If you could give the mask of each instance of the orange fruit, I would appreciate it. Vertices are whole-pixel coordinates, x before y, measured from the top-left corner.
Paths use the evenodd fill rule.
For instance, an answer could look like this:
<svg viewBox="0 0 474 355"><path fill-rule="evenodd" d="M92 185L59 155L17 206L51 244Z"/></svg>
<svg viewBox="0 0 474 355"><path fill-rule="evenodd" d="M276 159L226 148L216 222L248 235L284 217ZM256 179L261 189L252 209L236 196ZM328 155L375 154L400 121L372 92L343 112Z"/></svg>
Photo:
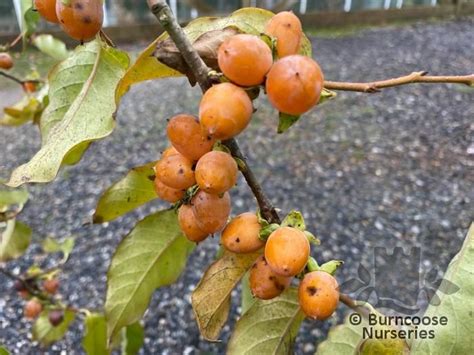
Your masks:
<svg viewBox="0 0 474 355"><path fill-rule="evenodd" d="M238 168L237 164L230 154L220 151L211 151L202 156L196 165L195 174L196 181L200 188L205 191L212 194L221 194L231 189L236 184L238 175Z"/></svg>
<svg viewBox="0 0 474 355"><path fill-rule="evenodd" d="M224 229L221 236L221 243L226 249L235 253L247 253L254 252L263 247L265 243L259 238L259 234L261 227L256 214L251 212L247 212L239 215L231 220Z"/></svg>
<svg viewBox="0 0 474 355"><path fill-rule="evenodd" d="M227 222L231 209L230 195L226 191L222 196L209 194L204 191L200 190L193 198L191 202L192 208L198 225L201 230L209 234L217 233L223 229Z"/></svg>
<svg viewBox="0 0 474 355"><path fill-rule="evenodd" d="M30 299L25 305L24 310L24 314L25 318L29 319L33 319L37 317L41 312L43 308L42 304L36 299Z"/></svg>
<svg viewBox="0 0 474 355"><path fill-rule="evenodd" d="M285 11L279 13L272 17L266 26L265 33L277 39L276 48L279 59L280 58L298 53L303 35L303 32L301 23L297 16L291 11Z"/></svg>
<svg viewBox="0 0 474 355"><path fill-rule="evenodd" d="M253 295L260 299L267 300L278 296L291 284L291 278L279 275L273 272L263 256L260 256L250 270L249 278L250 288Z"/></svg>
<svg viewBox="0 0 474 355"><path fill-rule="evenodd" d="M218 63L219 67L225 76L233 82L241 86L255 86L260 84L264 81L265 76L272 66L273 59L271 50L266 43L256 36L245 34L237 34L224 41L218 50Z"/></svg>
<svg viewBox="0 0 474 355"><path fill-rule="evenodd" d="M191 115L182 114L172 117L169 121L167 127L167 135L174 148L191 161L196 161L202 156L211 150L215 142L215 140L203 134L198 119Z"/></svg>
<svg viewBox="0 0 474 355"><path fill-rule="evenodd" d="M194 214L192 207L189 205L183 205L179 208L178 215L178 219L180 227L182 231L189 240L198 243L206 239L209 234L201 230L198 224L198 222Z"/></svg>
<svg viewBox="0 0 474 355"><path fill-rule="evenodd" d="M323 271L313 271L305 275L299 286L298 295L300 305L304 313L309 317L314 319L323 320L328 318L334 313L339 301L339 287L335 278L328 273Z"/></svg>
<svg viewBox="0 0 474 355"><path fill-rule="evenodd" d="M305 113L315 105L319 100L321 92L323 88L324 79L319 65L311 58L299 55L291 55L278 60L272 67L267 76L266 89L268 98L272 105L281 112L293 115L299 115Z"/></svg>
<svg viewBox="0 0 474 355"><path fill-rule="evenodd" d="M56 13L62 28L71 38L78 40L82 42L91 39L101 30L103 21L103 0L57 0L56 5Z"/></svg>
<svg viewBox="0 0 474 355"><path fill-rule="evenodd" d="M13 62L12 58L10 54L5 52L1 52L3 53L0 53L0 68L3 69L7 70L13 67Z"/></svg>
<svg viewBox="0 0 474 355"><path fill-rule="evenodd" d="M60 21L59 20L56 13L56 0L34 0L34 6L35 8L44 19L52 23L57 23Z"/></svg>
<svg viewBox="0 0 474 355"><path fill-rule="evenodd" d="M163 183L156 177L155 176L154 185L155 191L160 199L171 203L175 203L183 198L185 194L185 190L181 189L175 189L168 186Z"/></svg>
<svg viewBox="0 0 474 355"><path fill-rule="evenodd" d="M218 139L224 140L229 139L237 135L244 130L250 121L253 110L252 103L248 95L242 88L230 83L223 83L212 86L203 96L200 104L199 111L200 123L204 133L208 136Z"/></svg>
<svg viewBox="0 0 474 355"><path fill-rule="evenodd" d="M276 273L283 276L295 276L303 270L308 260L310 252L310 244L305 234L300 230L290 227L281 227L271 233L267 240L265 247L265 258L272 269Z"/></svg>
<svg viewBox="0 0 474 355"><path fill-rule="evenodd" d="M176 154L165 157L159 160L155 166L156 178L160 180L164 184L169 187L180 190L183 190L188 188L195 184L195 180L192 162L181 154Z"/></svg>

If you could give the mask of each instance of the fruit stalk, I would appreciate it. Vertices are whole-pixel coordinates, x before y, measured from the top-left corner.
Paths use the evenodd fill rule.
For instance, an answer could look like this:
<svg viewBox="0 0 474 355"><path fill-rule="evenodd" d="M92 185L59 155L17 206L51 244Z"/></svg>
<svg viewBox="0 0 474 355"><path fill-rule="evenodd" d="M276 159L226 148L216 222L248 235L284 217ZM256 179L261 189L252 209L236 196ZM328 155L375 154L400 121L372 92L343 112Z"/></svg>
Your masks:
<svg viewBox="0 0 474 355"><path fill-rule="evenodd" d="M207 91L212 85L209 74L211 69L207 67L202 59L195 50L166 2L162 0L147 0L150 11L154 14L158 21L173 41L191 70L194 74L203 92ZM248 164L235 139L231 139L223 142L229 149L233 156L243 162L243 166L239 168L256 199L263 217L271 223L280 223L280 219L274 207L266 195Z"/></svg>

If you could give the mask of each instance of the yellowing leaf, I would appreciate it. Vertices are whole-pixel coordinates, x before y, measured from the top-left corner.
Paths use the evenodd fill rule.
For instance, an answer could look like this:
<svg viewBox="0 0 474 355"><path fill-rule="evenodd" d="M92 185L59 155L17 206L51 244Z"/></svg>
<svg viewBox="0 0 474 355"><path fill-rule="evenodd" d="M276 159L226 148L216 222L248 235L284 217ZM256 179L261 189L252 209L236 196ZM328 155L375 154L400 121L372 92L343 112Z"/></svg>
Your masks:
<svg viewBox="0 0 474 355"><path fill-rule="evenodd" d="M458 254L454 257L450 263L442 281L438 289L436 297L438 297L440 302L429 306L424 315L425 317L434 318L446 317L447 321L446 325L441 324L425 326L426 325L420 325L417 330L433 331L435 336L433 339L414 339L411 348L411 354L470 354L473 350L472 332L474 328L473 306L474 304L474 222L470 227L462 247Z"/></svg>
<svg viewBox="0 0 474 355"><path fill-rule="evenodd" d="M48 314L50 312L46 311L43 311L35 322L32 331L33 335L33 339L39 342L44 345L48 345L59 340L63 338L68 329L70 325L75 319L75 314L73 311L67 310L64 313L64 318L62 322L56 327L52 326L49 321Z"/></svg>
<svg viewBox="0 0 474 355"><path fill-rule="evenodd" d="M32 231L27 225L18 221L12 220L8 220L5 224L5 228L0 233L0 262L3 262L14 259L20 256L25 252L28 247L30 243Z"/></svg>
<svg viewBox="0 0 474 355"><path fill-rule="evenodd" d="M274 354L280 354L284 355L293 353L292 347L300 326L304 318L304 315L299 306L296 288L289 288L278 297L266 301L260 300L256 300L247 312L238 320L228 345L227 355Z"/></svg>
<svg viewBox="0 0 474 355"><path fill-rule="evenodd" d="M94 223L101 223L112 220L150 201L157 198L153 182L155 174L153 167L157 163L153 162L145 165L133 168L128 172L126 176L108 188L101 196L96 208L93 218Z"/></svg>
<svg viewBox="0 0 474 355"><path fill-rule="evenodd" d="M47 85L45 85L37 92L32 95L26 95L17 103L12 106L4 108L4 116L0 120L0 125L11 126L19 126L24 124L30 121L36 122L40 116L44 109L43 101L48 91Z"/></svg>
<svg viewBox="0 0 474 355"><path fill-rule="evenodd" d="M202 336L208 340L217 340L221 330L227 320L230 307L231 295L232 291L255 261L261 253L241 254L237 254L225 251L222 257L210 265L192 294L192 304L194 313Z"/></svg>
<svg viewBox="0 0 474 355"><path fill-rule="evenodd" d="M105 355L110 353L107 347L106 322L105 317L101 314L92 313L86 316L84 323L84 335L82 343L83 348L87 355Z"/></svg>
<svg viewBox="0 0 474 355"><path fill-rule="evenodd" d="M111 261L107 276L108 283L105 309L107 324L107 331L109 342L124 327L137 321L143 316L152 295L156 288L170 284L176 281L186 265L187 257L194 247L194 244L188 241L181 232L178 224L177 213L172 209L155 213L140 221L134 228L120 243Z"/></svg>
<svg viewBox="0 0 474 355"><path fill-rule="evenodd" d="M15 169L12 174L8 186L16 186L30 182L48 182L54 179L65 157L77 147L105 137L111 133L115 125L113 115L116 109L116 104L114 96L117 84L127 69L129 60L125 53L109 47L100 41L95 40L77 48L67 59L54 67L49 76L49 97L50 101L41 118L40 125L42 137L42 147L29 162Z"/></svg>

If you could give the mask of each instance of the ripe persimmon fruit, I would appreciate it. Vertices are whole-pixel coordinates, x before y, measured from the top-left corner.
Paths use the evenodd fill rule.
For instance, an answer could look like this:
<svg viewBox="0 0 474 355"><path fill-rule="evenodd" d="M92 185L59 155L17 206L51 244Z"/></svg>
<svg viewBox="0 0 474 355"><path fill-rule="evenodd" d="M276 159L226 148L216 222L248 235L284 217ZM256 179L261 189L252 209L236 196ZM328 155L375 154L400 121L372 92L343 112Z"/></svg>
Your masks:
<svg viewBox="0 0 474 355"><path fill-rule="evenodd" d="M222 151L211 151L202 156L197 163L195 170L195 175L196 181L200 188L205 191L212 194L221 194L231 189L236 184L238 175L238 168L237 164L231 155Z"/></svg>
<svg viewBox="0 0 474 355"><path fill-rule="evenodd" d="M30 93L32 93L36 91L37 90L37 86L36 82L32 81L24 81L22 85L25 92Z"/></svg>
<svg viewBox="0 0 474 355"><path fill-rule="evenodd" d="M265 33L277 39L276 46L277 54L279 58L298 53L303 35L303 32L301 23L297 16L292 11L283 11L272 17L265 27Z"/></svg>
<svg viewBox="0 0 474 355"><path fill-rule="evenodd" d="M198 243L206 239L209 234L205 232L199 227L198 223L191 206L183 204L179 209L178 214L178 219L180 227L183 233L184 233L188 240Z"/></svg>
<svg viewBox="0 0 474 355"><path fill-rule="evenodd" d="M241 86L255 86L260 84L264 81L265 76L272 66L273 60L271 49L265 42L256 36L247 34L238 34L230 37L222 43L218 50L218 65L225 76L233 82Z"/></svg>
<svg viewBox="0 0 474 355"><path fill-rule="evenodd" d="M57 0L56 5L56 13L60 24L63 30L72 38L83 42L92 38L101 30L103 21L103 0Z"/></svg>
<svg viewBox="0 0 474 355"><path fill-rule="evenodd" d="M180 154L176 154L165 157L159 160L155 166L156 178L160 180L165 185L172 188L181 190L186 189L195 184L195 180L192 161Z"/></svg>
<svg viewBox="0 0 474 355"><path fill-rule="evenodd" d="M172 117L169 121L167 127L167 135L173 147L187 158L193 161L197 161L202 156L211 150L215 142L215 140L209 136L204 135L201 129L201 127L197 118L191 115L183 114Z"/></svg>
<svg viewBox="0 0 474 355"><path fill-rule="evenodd" d="M54 309L56 310L51 310L48 315L48 319L50 323L53 327L56 327L61 324L64 319L64 313L63 311L59 309Z"/></svg>
<svg viewBox="0 0 474 355"><path fill-rule="evenodd" d="M254 252L263 247L265 243L259 238L259 234L261 227L256 214L251 212L245 212L232 219L223 230L221 236L221 243L226 249L235 253L247 253Z"/></svg>
<svg viewBox="0 0 474 355"><path fill-rule="evenodd" d="M6 52L2 52L1 54L0 52L0 69L4 69L7 70L12 68L14 63L13 64L13 60L10 54Z"/></svg>
<svg viewBox="0 0 474 355"><path fill-rule="evenodd" d="M25 318L29 319L33 319L37 317L41 312L43 308L42 304L37 300L38 299L33 298L26 303L24 307L24 314Z"/></svg>
<svg viewBox="0 0 474 355"><path fill-rule="evenodd" d="M159 178L155 177L154 182L154 188L156 193L159 198L163 200L171 203L175 203L183 198L185 194L185 190L172 188L164 184Z"/></svg>
<svg viewBox="0 0 474 355"><path fill-rule="evenodd" d="M56 294L58 290L59 286L59 280L57 279L48 279L43 281L43 287L46 292L50 294Z"/></svg>
<svg viewBox="0 0 474 355"><path fill-rule="evenodd" d="M59 23L59 20L56 13L56 0L34 0L34 6L35 8L43 18L49 22L54 23ZM62 0L57 0L60 1Z"/></svg>
<svg viewBox="0 0 474 355"><path fill-rule="evenodd" d="M272 67L267 76L266 85L266 90L268 98L272 105L281 112L293 115L300 115L312 108L319 100L323 86L324 80L322 72L318 64L312 59L308 57L299 55L291 55L278 60Z"/></svg>
<svg viewBox="0 0 474 355"><path fill-rule="evenodd" d="M248 95L242 88L230 83L222 83L213 86L204 94L200 103L199 112L200 123L204 133L208 136L218 139L224 140L229 139L237 135L244 130L250 121L253 110L252 103Z"/></svg>
<svg viewBox="0 0 474 355"><path fill-rule="evenodd" d="M303 270L308 260L310 252L310 244L305 234L301 231L295 228L285 226L277 229L268 237L265 247L265 258L272 269L276 273L283 276L295 276Z"/></svg>
<svg viewBox="0 0 474 355"><path fill-rule="evenodd" d="M161 157L164 158L168 157L168 156L180 154L173 146L169 146L171 147L166 148L162 153Z"/></svg>
<svg viewBox="0 0 474 355"><path fill-rule="evenodd" d="M260 299L267 300L278 296L291 284L291 277L287 277L276 274L270 267L263 256L260 256L251 268L249 276L250 289L253 295L254 296Z"/></svg>
<svg viewBox="0 0 474 355"><path fill-rule="evenodd" d="M200 229L209 234L217 233L223 229L227 222L231 209L231 204L229 192L225 192L222 196L207 193L201 189L193 198L191 202L192 208L197 221L197 223Z"/></svg>
<svg viewBox="0 0 474 355"><path fill-rule="evenodd" d="M337 307L339 300L339 287L335 278L327 272L321 271L313 271L305 275L299 286L298 295L300 305L304 313L309 317L314 319L323 320L331 316Z"/></svg>

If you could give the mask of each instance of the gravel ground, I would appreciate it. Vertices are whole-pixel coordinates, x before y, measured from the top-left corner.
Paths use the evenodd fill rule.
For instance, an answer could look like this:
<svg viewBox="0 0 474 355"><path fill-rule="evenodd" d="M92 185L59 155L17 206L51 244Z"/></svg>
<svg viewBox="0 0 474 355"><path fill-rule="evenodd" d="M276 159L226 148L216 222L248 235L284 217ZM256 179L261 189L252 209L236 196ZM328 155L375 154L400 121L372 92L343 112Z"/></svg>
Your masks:
<svg viewBox="0 0 474 355"><path fill-rule="evenodd" d="M474 213L474 122L474 89L451 85L414 85L390 90L374 95L341 93L339 98L308 114L284 136L275 134L276 114L262 98L257 102L259 110L252 124L238 139L274 203L285 212L295 208L303 212L311 230L319 235L323 243L314 253L319 260L343 259L346 263L337 275L340 282L356 277L359 265L363 265L374 279L378 296L389 297L409 305L427 305L421 296L417 302L419 275L431 270L440 277L461 244ZM163 127L166 117L182 111L196 112L199 98L199 89L189 89L185 80L177 79L146 83L133 88L122 101L118 116L118 127L112 136L92 146L78 165L63 169L55 183L29 187L32 197L20 218L33 227L35 241L48 234L60 238L75 235L77 245L64 271L62 289L67 301L83 307L100 308L103 303L108 262L119 241L141 217L161 207L158 201L106 225L83 225L89 220L100 193L132 167L153 160L166 144ZM474 72L472 35L474 19L466 19L458 22L422 23L401 27L371 29L337 38L313 38L314 53L328 79L359 81L387 78L419 70L427 70L434 74L464 74ZM211 344L200 339L189 302L189 295L217 250L218 241L214 239L201 244L190 257L186 271L177 284L156 291L146 316L146 339L142 354L222 353L238 311L236 305L232 311L231 320L222 335L223 343ZM11 283L0 276L0 339L14 354L37 354L43 351L29 340L30 325L21 318L21 302L11 290ZM39 135L34 127L26 126L21 128L1 128L0 135L2 145L0 178L5 178L14 167L28 160L39 147ZM340 321L345 310L342 306L339 315L326 323L305 322L297 342L297 352L311 354L329 326ZM407 254L411 247L421 248L421 265L403 255L376 257L377 268L384 271L382 278L371 272L374 247L404 247ZM71 354L81 353L80 339L81 325L76 323L72 332L47 352L53 354L64 350ZM232 193L235 214L255 208L253 197L241 180ZM34 261L40 249L34 245L22 260L10 264L13 271L23 270ZM237 304L238 291L233 298ZM0 91L2 99L8 97Z"/></svg>

